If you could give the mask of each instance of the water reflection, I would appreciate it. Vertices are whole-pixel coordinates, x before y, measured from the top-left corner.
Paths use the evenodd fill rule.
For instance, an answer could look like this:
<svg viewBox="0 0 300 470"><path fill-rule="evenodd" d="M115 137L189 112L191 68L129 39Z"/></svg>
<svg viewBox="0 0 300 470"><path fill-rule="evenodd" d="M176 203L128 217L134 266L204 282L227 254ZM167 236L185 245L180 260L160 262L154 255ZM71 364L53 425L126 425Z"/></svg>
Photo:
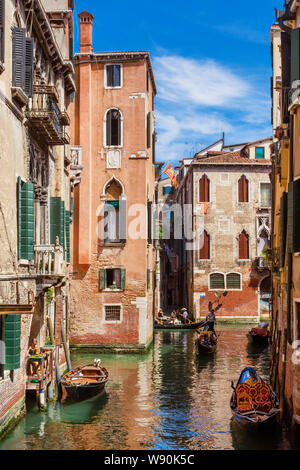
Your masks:
<svg viewBox="0 0 300 470"><path fill-rule="evenodd" d="M161 331L156 334L154 347L147 356L124 355L102 355L103 366L109 370L110 379L103 394L88 401L77 404L63 404L57 403L49 406L47 414L40 414L35 405L19 425L0 445L0 449L70 449L86 450L103 449L107 450L144 449L184 450L233 449L278 449L299 448L299 438L292 441L287 433L279 431L261 436L247 434L240 430L231 419L231 411L229 405L231 393L231 380L236 381L243 367L250 366L257 368L264 379L268 379L270 365L269 348L263 349L248 345L246 335L248 328L222 328L218 349L215 356L197 357L194 344L195 332L183 332ZM72 359L74 367L93 362L94 356L76 355Z"/></svg>

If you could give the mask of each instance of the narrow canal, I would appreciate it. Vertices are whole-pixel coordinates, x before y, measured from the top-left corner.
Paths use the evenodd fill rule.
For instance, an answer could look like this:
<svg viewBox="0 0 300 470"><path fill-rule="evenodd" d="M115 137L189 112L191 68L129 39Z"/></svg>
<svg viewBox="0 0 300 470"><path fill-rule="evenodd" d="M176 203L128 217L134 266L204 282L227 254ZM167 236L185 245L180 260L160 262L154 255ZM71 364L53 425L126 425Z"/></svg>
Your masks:
<svg viewBox="0 0 300 470"><path fill-rule="evenodd" d="M41 450L56 449L85 450L205 450L236 449L267 450L300 448L300 438L293 438L281 431L249 436L232 424L229 404L231 393L231 380L236 380L244 367L249 365L258 369L263 378L268 379L270 362L268 349L262 351L255 349L247 344L247 328L225 327L219 329L221 335L217 355L213 358L200 359L195 357L194 332L156 332L154 348L145 357L132 355L124 356L102 355L103 365L110 371L110 380L106 390L101 396L79 404L49 405L47 413L40 414L36 407L32 408L16 428L0 444L0 450L11 449ZM96 356L74 355L72 359L74 366L82 365L93 361Z"/></svg>

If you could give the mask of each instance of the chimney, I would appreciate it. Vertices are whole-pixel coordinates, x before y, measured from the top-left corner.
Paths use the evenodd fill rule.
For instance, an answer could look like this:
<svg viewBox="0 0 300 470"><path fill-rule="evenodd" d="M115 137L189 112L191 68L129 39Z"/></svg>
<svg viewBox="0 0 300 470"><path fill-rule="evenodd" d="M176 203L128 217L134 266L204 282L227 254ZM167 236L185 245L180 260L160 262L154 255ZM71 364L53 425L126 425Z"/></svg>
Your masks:
<svg viewBox="0 0 300 470"><path fill-rule="evenodd" d="M81 12L78 16L80 20L80 52L83 53L89 53L93 52L93 24L94 16L86 11Z"/></svg>

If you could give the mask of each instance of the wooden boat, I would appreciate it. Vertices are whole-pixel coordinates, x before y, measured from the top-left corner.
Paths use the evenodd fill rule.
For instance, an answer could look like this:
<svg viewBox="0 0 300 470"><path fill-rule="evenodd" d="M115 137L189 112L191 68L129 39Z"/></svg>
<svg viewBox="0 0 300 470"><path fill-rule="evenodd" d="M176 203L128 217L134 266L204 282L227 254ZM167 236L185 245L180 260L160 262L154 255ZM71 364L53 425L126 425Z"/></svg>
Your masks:
<svg viewBox="0 0 300 470"><path fill-rule="evenodd" d="M266 347L269 343L270 339L270 333L268 329L268 325L267 324L263 324L256 328L253 328L247 335L249 342L253 344L261 346L266 345Z"/></svg>
<svg viewBox="0 0 300 470"><path fill-rule="evenodd" d="M62 377L61 382L63 393L63 401L67 398L78 401L81 401L92 397L99 394L104 388L109 378L108 371L103 367L92 365L88 365L83 367L79 367L69 372Z"/></svg>
<svg viewBox="0 0 300 470"><path fill-rule="evenodd" d="M239 425L247 430L258 431L272 425L276 424L277 419L280 412L278 398L269 385L262 380L254 369L249 367L243 370L235 387L232 382L232 387L234 390L230 404L234 421Z"/></svg>
<svg viewBox="0 0 300 470"><path fill-rule="evenodd" d="M206 355L211 355L215 353L217 349L218 344L218 340L217 336L214 335L214 340L212 337L212 333L206 331L202 331L196 341L196 345L198 354L201 355L205 354ZM208 333L211 337L207 337Z"/></svg>
<svg viewBox="0 0 300 470"><path fill-rule="evenodd" d="M168 323L161 324L157 323L154 324L154 329L157 330L194 330L203 326L205 322L200 322L196 323L182 324L176 325Z"/></svg>

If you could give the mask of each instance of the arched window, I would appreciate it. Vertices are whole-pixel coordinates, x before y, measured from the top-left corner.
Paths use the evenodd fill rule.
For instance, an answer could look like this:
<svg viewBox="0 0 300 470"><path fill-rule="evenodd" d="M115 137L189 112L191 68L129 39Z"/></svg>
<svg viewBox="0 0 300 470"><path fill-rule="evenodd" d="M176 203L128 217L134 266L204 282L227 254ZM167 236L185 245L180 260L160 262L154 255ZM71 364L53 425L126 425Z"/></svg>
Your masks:
<svg viewBox="0 0 300 470"><path fill-rule="evenodd" d="M250 258L249 247L249 237L245 230L239 235L239 259L242 260L247 260Z"/></svg>
<svg viewBox="0 0 300 470"><path fill-rule="evenodd" d="M122 147L123 125L123 121L121 113L118 109L111 109L106 113L105 122L105 136L106 140L105 142L105 146L110 147Z"/></svg>
<svg viewBox="0 0 300 470"><path fill-rule="evenodd" d="M229 290L242 290L242 279L240 274L236 273L230 273L226 275L226 289Z"/></svg>
<svg viewBox="0 0 300 470"><path fill-rule="evenodd" d="M200 254L199 256L200 260L210 260L210 238L209 234L205 231L204 231L200 239Z"/></svg>
<svg viewBox="0 0 300 470"><path fill-rule="evenodd" d="M249 182L247 178L244 175L239 179L238 184L238 202L241 203L248 203L249 201Z"/></svg>
<svg viewBox="0 0 300 470"><path fill-rule="evenodd" d="M199 202L202 203L209 203L210 201L210 181L207 176L208 175L203 175L199 182Z"/></svg>
<svg viewBox="0 0 300 470"><path fill-rule="evenodd" d="M209 276L210 281L210 290L225 290L225 278L224 274L220 273L214 273Z"/></svg>
<svg viewBox="0 0 300 470"><path fill-rule="evenodd" d="M126 236L126 201L123 196L123 192L122 187L119 182L114 179L106 186L105 194L104 231L104 243L118 243L125 242Z"/></svg>

